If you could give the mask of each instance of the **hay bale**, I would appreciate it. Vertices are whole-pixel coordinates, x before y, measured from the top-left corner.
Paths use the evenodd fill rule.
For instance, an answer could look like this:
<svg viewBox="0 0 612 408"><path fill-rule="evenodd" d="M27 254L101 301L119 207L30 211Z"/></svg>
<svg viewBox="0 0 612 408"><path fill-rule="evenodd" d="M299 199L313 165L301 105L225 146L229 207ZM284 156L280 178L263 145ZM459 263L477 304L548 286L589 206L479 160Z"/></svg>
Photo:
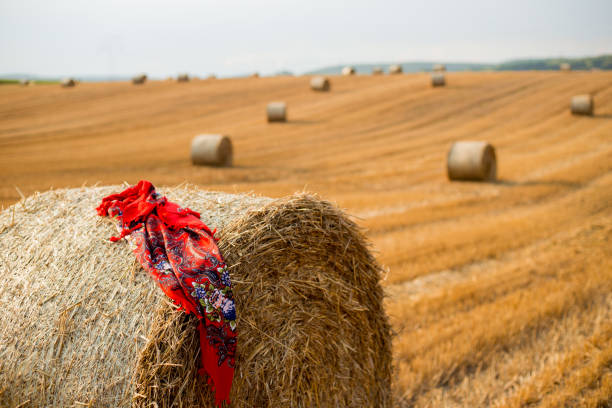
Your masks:
<svg viewBox="0 0 612 408"><path fill-rule="evenodd" d="M431 76L431 83L433 87L440 87L445 86L446 82L445 81L445 75L442 73L438 72L434 72Z"/></svg>
<svg viewBox="0 0 612 408"><path fill-rule="evenodd" d="M593 115L594 108L594 104L592 95L588 94L579 95L572 97L571 102L571 113L575 115Z"/></svg>
<svg viewBox="0 0 612 408"><path fill-rule="evenodd" d="M446 66L443 64L434 64L432 70L434 72L446 72Z"/></svg>
<svg viewBox="0 0 612 408"><path fill-rule="evenodd" d="M191 145L191 160L194 165L232 166L233 150L230 138L224 135L214 134L201 134L193 138Z"/></svg>
<svg viewBox="0 0 612 408"><path fill-rule="evenodd" d="M132 78L132 83L136 85L143 84L145 83L147 79L147 75L143 73Z"/></svg>
<svg viewBox="0 0 612 408"><path fill-rule="evenodd" d="M316 76L311 79L310 84L311 89L317 91L321 91L325 92L330 90L330 82L328 78L321 76Z"/></svg>
<svg viewBox="0 0 612 408"><path fill-rule="evenodd" d="M0 213L0 380L0 406L14 406L28 402L28 406L63 407L86 405L93 407L214 407L208 387L198 379L199 345L196 320L174 310L158 287L141 269L125 240L114 245L107 238L117 231L112 219L98 217L93 209L103 196L124 189L120 186L50 191L36 195ZM389 327L382 305L381 269L369 251L361 231L336 206L304 194L276 200L250 196L206 192L189 187L169 189L158 189L171 200L201 212L204 222L218 230L219 246L231 271L238 314L238 342L235 377L231 394L232 407L390 407L391 345Z"/></svg>
<svg viewBox="0 0 612 408"><path fill-rule="evenodd" d="M354 67L352 66L347 66L342 69L342 75L346 76L351 75L355 75L356 71Z"/></svg>
<svg viewBox="0 0 612 408"><path fill-rule="evenodd" d="M285 122L287 119L287 108L285 102L272 102L267 105L267 122Z"/></svg>
<svg viewBox="0 0 612 408"><path fill-rule="evenodd" d="M447 173L450 180L496 181L497 166L495 150L492 145L486 142L476 141L461 141L453 143L447 157Z"/></svg>
<svg viewBox="0 0 612 408"><path fill-rule="evenodd" d="M177 82L189 82L190 80L190 78L188 74L184 73L185 74L179 74L177 77Z"/></svg>
<svg viewBox="0 0 612 408"><path fill-rule="evenodd" d="M72 78L65 78L60 81L60 85L63 87L72 87L76 86L76 80Z"/></svg>
<svg viewBox="0 0 612 408"><path fill-rule="evenodd" d="M20 81L19 79L19 84L23 86L27 86L31 84L29 83L32 82L28 79L21 79Z"/></svg>
<svg viewBox="0 0 612 408"><path fill-rule="evenodd" d="M566 72L570 72L572 68L570 67L572 66L568 63L561 63L559 66L560 71Z"/></svg>
<svg viewBox="0 0 612 408"><path fill-rule="evenodd" d="M390 75L397 74L402 74L403 72L401 65L395 64L394 64L389 67L389 73Z"/></svg>
<svg viewBox="0 0 612 408"><path fill-rule="evenodd" d="M382 75L383 73L383 69L380 67L374 67L372 71L372 75Z"/></svg>

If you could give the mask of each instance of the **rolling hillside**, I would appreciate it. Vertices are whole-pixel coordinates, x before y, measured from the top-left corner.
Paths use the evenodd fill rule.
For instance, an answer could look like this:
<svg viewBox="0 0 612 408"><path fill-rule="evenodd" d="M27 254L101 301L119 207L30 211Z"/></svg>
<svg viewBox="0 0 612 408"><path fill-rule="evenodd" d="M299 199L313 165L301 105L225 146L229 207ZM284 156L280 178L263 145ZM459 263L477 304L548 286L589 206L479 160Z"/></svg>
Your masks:
<svg viewBox="0 0 612 408"><path fill-rule="evenodd" d="M601 56L574 58L565 58L561 57L555 58L525 59L510 60L499 63L478 63L452 62L436 61L444 63L448 71L454 72L465 71L515 71L538 70L560 70L560 63L569 63L574 70L589 70L593 69L612 70L612 55L601 55ZM399 63L402 66L403 72L408 73L431 71L433 66L436 62L429 61L427 62L405 62ZM357 73L366 74L370 74L375 67L381 67L387 72L390 64L398 63L398 62L386 62L382 63L358 63L354 64ZM331 75L340 74L344 65L336 65L321 68L308 72L308 74L320 74Z"/></svg>
<svg viewBox="0 0 612 408"><path fill-rule="evenodd" d="M276 197L303 190L314 192L348 210L366 230L378 258L386 267L387 310L394 328L395 390L397 406L609 406L612 395L612 93L612 73L608 72L542 72L449 73L446 88L430 88L428 75L331 77L331 93L310 92L307 77L250 78L195 81L183 84L161 81L136 87L128 83L84 83L71 90L54 85L23 87L12 85L0 86L0 202L5 207L38 190L149 179L156 185L173 185L186 181L212 190L250 192ZM448 182L445 172L445 157L452 141L459 140L488 140L497 148L499 183ZM197 133L225 133L233 138L235 152L233 168L193 167L189 161L189 142ZM593 117L574 117L568 112L571 95L593 93L596 113ZM289 122L267 124L264 114L267 101L287 101Z"/></svg>

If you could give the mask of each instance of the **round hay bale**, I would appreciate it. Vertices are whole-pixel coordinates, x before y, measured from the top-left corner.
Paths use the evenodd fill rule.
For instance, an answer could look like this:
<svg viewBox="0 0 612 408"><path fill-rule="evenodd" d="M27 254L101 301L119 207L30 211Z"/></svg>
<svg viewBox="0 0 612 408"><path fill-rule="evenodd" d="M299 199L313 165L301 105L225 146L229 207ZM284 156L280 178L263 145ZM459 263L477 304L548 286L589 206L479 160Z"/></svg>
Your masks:
<svg viewBox="0 0 612 408"><path fill-rule="evenodd" d="M447 173L450 180L496 181L497 166L495 150L492 145L486 142L476 141L461 141L453 143L447 157Z"/></svg>
<svg viewBox="0 0 612 408"><path fill-rule="evenodd" d="M594 107L593 97L589 93L584 95L579 95L572 97L571 102L571 113L575 115L593 115Z"/></svg>
<svg viewBox="0 0 612 408"><path fill-rule="evenodd" d="M432 71L435 72L446 72L446 66L443 64L434 64L433 67Z"/></svg>
<svg viewBox="0 0 612 408"><path fill-rule="evenodd" d="M342 75L348 76L349 75L355 75L356 71L354 67L352 66L347 66L342 69Z"/></svg>
<svg viewBox="0 0 612 408"><path fill-rule="evenodd" d="M198 378L199 344L196 319L175 310L155 282L141 269L127 242L111 243L107 239L117 231L112 219L98 217L94 210L104 196L124 189L120 186L49 191L29 198L0 213L0 377L0 406L15 406L29 402L27 406L64 407L82 405L93 407L214 407L214 400L207 385ZM201 213L203 221L218 231L219 247L230 269L238 316L238 342L235 375L231 395L232 407L391 407L391 347L390 328L382 306L381 269L369 251L360 229L335 206L305 194L275 200L250 196L206 192L189 187L167 189L158 189L169 199Z"/></svg>
<svg viewBox="0 0 612 408"><path fill-rule="evenodd" d="M32 82L28 79L21 79L20 81L19 79L19 84L23 86L27 86L31 84L29 83Z"/></svg>
<svg viewBox="0 0 612 408"><path fill-rule="evenodd" d="M194 165L232 166L233 158L233 150L230 138L224 135L214 134L201 134L193 138L191 145L191 160Z"/></svg>
<svg viewBox="0 0 612 408"><path fill-rule="evenodd" d="M63 87L72 87L76 86L76 80L75 80L72 78L65 78L60 81L60 85Z"/></svg>
<svg viewBox="0 0 612 408"><path fill-rule="evenodd" d="M186 74L179 74L177 77L177 82L189 82L190 80L190 79L189 75L185 73Z"/></svg>
<svg viewBox="0 0 612 408"><path fill-rule="evenodd" d="M287 108L285 102L272 102L267 105L267 122L285 122L287 119Z"/></svg>
<svg viewBox="0 0 612 408"><path fill-rule="evenodd" d="M147 75L143 73L132 78L132 83L136 85L143 84L145 83L147 79Z"/></svg>
<svg viewBox="0 0 612 408"><path fill-rule="evenodd" d="M389 73L390 75L397 74L402 74L403 70L401 66L402 65L394 64L389 67Z"/></svg>
<svg viewBox="0 0 612 408"><path fill-rule="evenodd" d="M311 89L317 91L321 91L325 92L330 90L330 82L328 78L321 76L316 76L311 79L310 84Z"/></svg>
<svg viewBox="0 0 612 408"><path fill-rule="evenodd" d="M560 71L567 72L571 71L571 64L567 63L561 63L559 66Z"/></svg>
<svg viewBox="0 0 612 408"><path fill-rule="evenodd" d="M380 67L374 67L372 71L372 75L382 75L383 73L383 69Z"/></svg>
<svg viewBox="0 0 612 408"><path fill-rule="evenodd" d="M439 72L433 72L431 76L431 83L433 87L440 87L445 86L446 83L444 74Z"/></svg>

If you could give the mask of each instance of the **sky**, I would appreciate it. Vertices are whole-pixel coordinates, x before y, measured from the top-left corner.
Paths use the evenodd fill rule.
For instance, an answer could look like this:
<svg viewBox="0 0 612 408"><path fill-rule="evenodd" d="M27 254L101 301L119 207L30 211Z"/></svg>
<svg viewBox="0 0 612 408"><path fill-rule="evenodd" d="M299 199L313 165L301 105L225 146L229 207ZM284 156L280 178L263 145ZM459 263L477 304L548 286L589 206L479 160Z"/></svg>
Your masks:
<svg viewBox="0 0 612 408"><path fill-rule="evenodd" d="M493 63L515 58L534 57L577 57L612 53L612 0L440 0L432 1L392 0L309 0L305 1L249 0L220 1L194 0L0 0L0 73L24 73L53 76L82 75L130 75L141 72L160 77L186 72L195 75L233 76L255 72L269 74L284 70L300 73L330 65L363 63L420 61Z"/></svg>

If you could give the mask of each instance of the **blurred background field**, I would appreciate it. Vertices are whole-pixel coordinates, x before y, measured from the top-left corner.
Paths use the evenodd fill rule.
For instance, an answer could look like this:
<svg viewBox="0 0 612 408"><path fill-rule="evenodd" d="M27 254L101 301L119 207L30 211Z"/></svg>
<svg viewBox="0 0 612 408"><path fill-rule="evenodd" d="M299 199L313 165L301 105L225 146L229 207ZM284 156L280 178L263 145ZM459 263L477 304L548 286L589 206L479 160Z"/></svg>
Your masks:
<svg viewBox="0 0 612 408"><path fill-rule="evenodd" d="M309 78L288 76L202 80L181 84L171 81L151 81L140 87L127 82L82 83L69 91L53 85L27 87L8 85L0 87L0 200L4 208L35 192L54 188L150 180L157 185L174 185L187 181L212 190L256 193L276 198L306 189L340 205L366 229L376 255L388 272L383 284L387 293L386 308L394 328L394 390L397 406L608 406L612 386L612 82L611 72L448 72L446 88L430 88L428 73L391 76L331 76L332 92L324 94L310 91ZM444 163L451 142L464 139L489 141L497 148L499 181L495 183L448 182ZM190 140L201 132L231 134L234 149L233 168L194 167L189 160ZM570 97L584 92L593 94L596 108L594 116L574 117L569 112ZM265 105L272 99L288 102L288 122L269 124L265 119Z"/></svg>

